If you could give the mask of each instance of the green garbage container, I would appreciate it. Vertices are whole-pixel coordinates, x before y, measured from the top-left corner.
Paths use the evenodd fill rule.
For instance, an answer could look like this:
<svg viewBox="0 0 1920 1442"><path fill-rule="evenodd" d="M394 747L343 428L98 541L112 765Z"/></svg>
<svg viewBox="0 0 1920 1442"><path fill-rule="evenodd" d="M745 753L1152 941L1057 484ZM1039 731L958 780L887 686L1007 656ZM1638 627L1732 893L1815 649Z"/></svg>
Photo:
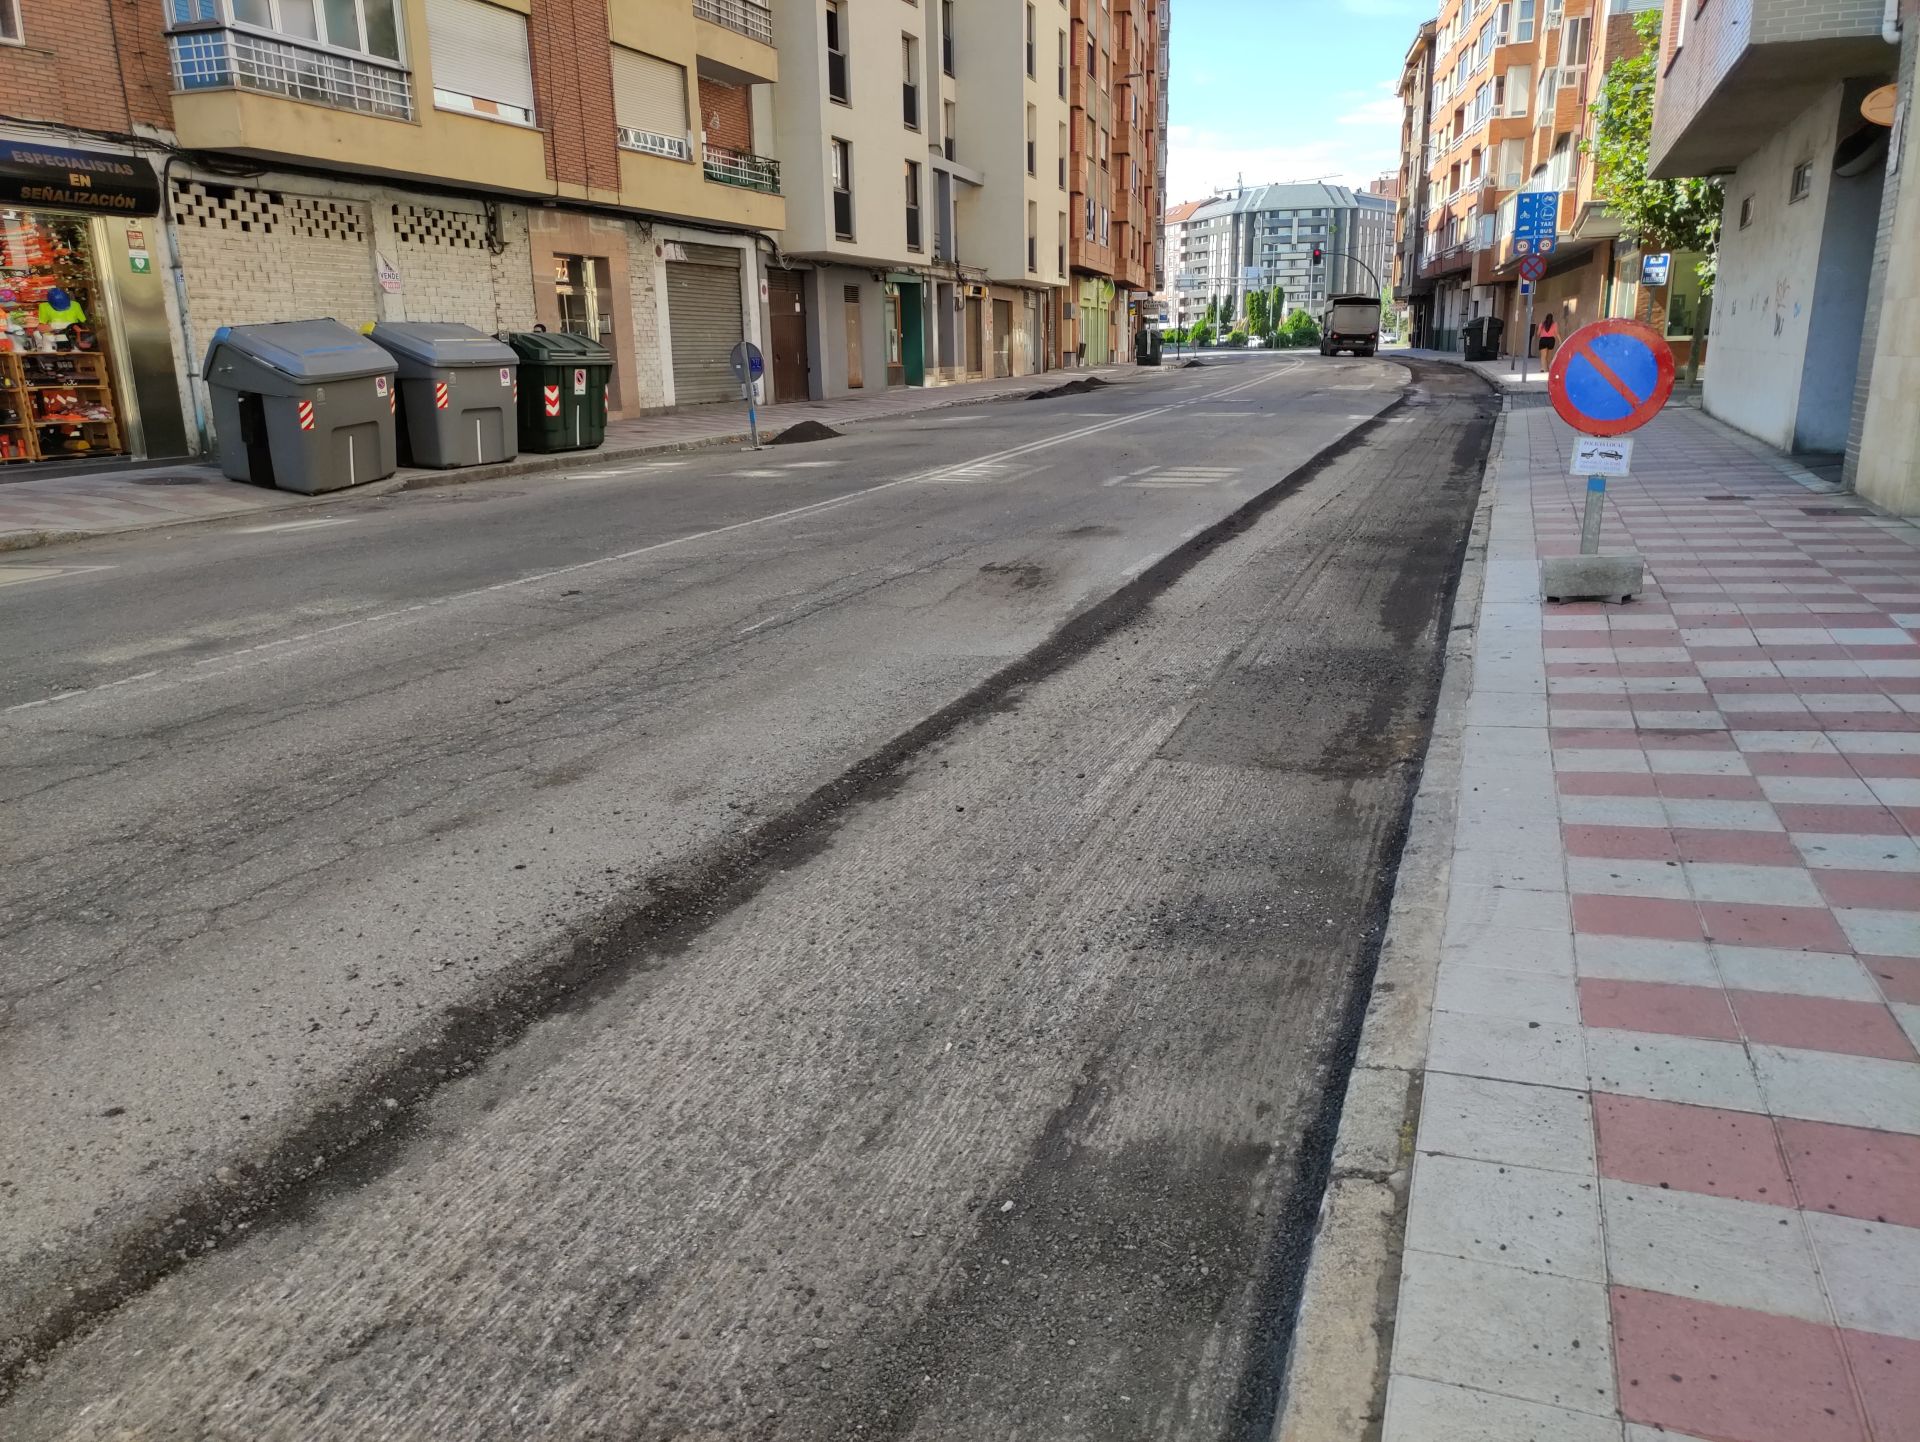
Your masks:
<svg viewBox="0 0 1920 1442"><path fill-rule="evenodd" d="M596 448L604 442L607 417L607 394L613 361L611 353L595 340L574 333L537 331L508 333L504 341L520 358L517 410L520 450L544 453Z"/></svg>

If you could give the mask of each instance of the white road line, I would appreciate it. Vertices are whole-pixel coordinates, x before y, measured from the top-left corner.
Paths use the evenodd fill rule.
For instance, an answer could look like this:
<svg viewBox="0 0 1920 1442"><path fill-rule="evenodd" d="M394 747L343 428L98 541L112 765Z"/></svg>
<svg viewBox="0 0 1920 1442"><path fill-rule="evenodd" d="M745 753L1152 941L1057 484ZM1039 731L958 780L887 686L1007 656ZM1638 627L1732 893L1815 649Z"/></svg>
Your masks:
<svg viewBox="0 0 1920 1442"><path fill-rule="evenodd" d="M827 461L796 461L782 464L778 469L785 470L830 468L836 463Z"/></svg>
<svg viewBox="0 0 1920 1442"><path fill-rule="evenodd" d="M185 663L168 682L175 685L219 673L206 668L237 662L243 665L354 630L412 616L459 602L541 583L692 543L816 514L835 507L954 471L1022 456L1157 417L1194 404L1191 400L1172 402L1010 448L997 453L876 484L827 499L572 564L358 618L295 636L279 638L220 655ZM159 676L156 671L0 708L0 716L94 696L108 689ZM1220 395L1235 394L1300 368L1299 361L1222 391Z"/></svg>
<svg viewBox="0 0 1920 1442"><path fill-rule="evenodd" d="M731 473L731 478L738 479L774 479L783 478L781 470L777 470L755 469L757 470L747 470Z"/></svg>
<svg viewBox="0 0 1920 1442"><path fill-rule="evenodd" d="M352 523L354 518L318 518L239 528L235 529L234 534L262 534L303 530Z"/></svg>
<svg viewBox="0 0 1920 1442"><path fill-rule="evenodd" d="M0 566L0 586L23 584L113 568L105 565L66 566L58 565L19 565L15 566Z"/></svg>

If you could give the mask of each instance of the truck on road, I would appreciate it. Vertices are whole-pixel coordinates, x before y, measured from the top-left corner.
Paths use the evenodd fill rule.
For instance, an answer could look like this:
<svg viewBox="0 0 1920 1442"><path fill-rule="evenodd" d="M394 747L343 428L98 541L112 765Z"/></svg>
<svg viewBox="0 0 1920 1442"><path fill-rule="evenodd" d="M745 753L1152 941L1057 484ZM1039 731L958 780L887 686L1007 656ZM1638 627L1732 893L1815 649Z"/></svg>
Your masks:
<svg viewBox="0 0 1920 1442"><path fill-rule="evenodd" d="M1354 294L1332 296L1322 314L1320 351L1323 356L1331 356L1346 349L1356 356L1371 357L1378 347L1381 321L1381 301L1377 295Z"/></svg>

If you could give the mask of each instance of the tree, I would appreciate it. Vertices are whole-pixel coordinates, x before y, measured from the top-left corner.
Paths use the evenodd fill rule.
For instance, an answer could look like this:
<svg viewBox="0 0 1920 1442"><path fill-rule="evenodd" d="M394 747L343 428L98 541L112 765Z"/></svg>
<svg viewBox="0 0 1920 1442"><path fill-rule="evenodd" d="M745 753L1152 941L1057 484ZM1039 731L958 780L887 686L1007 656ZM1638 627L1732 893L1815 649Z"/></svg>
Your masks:
<svg viewBox="0 0 1920 1442"><path fill-rule="evenodd" d="M1640 54L1620 58L1606 71L1596 112L1593 138L1582 142L1582 150L1593 159L1594 195L1620 223L1623 236L1641 246L1706 252L1708 257L1697 266L1704 293L1711 293L1714 277L1715 247L1723 197L1719 184L1709 179L1656 180L1647 175L1647 158L1653 118L1656 63L1662 31L1662 12L1650 9L1634 16L1634 29L1641 43Z"/></svg>
<svg viewBox="0 0 1920 1442"><path fill-rule="evenodd" d="M1295 308L1287 317L1280 331L1284 344L1291 347L1304 347L1318 344L1321 333L1316 322L1304 309Z"/></svg>
<svg viewBox="0 0 1920 1442"><path fill-rule="evenodd" d="M1249 334L1262 337L1266 336L1269 330L1268 294L1264 291L1253 291L1248 294L1247 305L1246 327Z"/></svg>

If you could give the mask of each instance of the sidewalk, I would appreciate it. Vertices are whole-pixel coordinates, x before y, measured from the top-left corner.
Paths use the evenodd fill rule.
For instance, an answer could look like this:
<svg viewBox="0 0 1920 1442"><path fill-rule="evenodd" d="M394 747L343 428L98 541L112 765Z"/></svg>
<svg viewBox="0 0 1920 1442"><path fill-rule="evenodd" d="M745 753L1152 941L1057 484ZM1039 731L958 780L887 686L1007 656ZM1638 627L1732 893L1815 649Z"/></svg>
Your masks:
<svg viewBox="0 0 1920 1442"><path fill-rule="evenodd" d="M706 406L610 423L605 444L596 451L524 456L515 462L460 471L401 470L392 479L311 497L228 481L212 465L187 462L163 467L112 470L0 483L0 552L111 533L301 507L431 485L453 484L562 469L592 469L646 454L745 443L749 434L743 404ZM804 420L818 421L838 429L865 422L1016 397L1095 376L1108 381L1143 372L1128 364L928 388L895 388L860 397L769 406L759 412L763 439Z"/></svg>
<svg viewBox="0 0 1920 1442"><path fill-rule="evenodd" d="M1726 1442L1888 1442L1920 1436L1920 830L1920 531L1852 504L1825 504L1687 412L1668 412L1641 434L1634 478L1613 488L1608 539L1646 554L1654 585L1638 605L1541 608L1537 558L1576 550L1583 485L1567 474L1571 432L1544 410L1507 415L1464 745L1455 848L1414 1166L1385 1436L1397 1442L1487 1433L1574 1439L1681 1433Z"/></svg>
<svg viewBox="0 0 1920 1442"><path fill-rule="evenodd" d="M1541 605L1538 558L1577 550L1583 483L1567 474L1572 433L1545 408L1509 408L1491 465L1483 592L1454 621L1478 620L1464 715L1436 737L1334 1161L1334 1177L1303 1312L1283 1438L1361 1436L1375 1379L1387 1376L1385 1442L1915 1442L1920 1432L1920 696L1920 530L1840 496L1692 410L1669 409L1639 434L1633 478L1612 484L1602 549L1636 547L1649 561L1650 589L1633 605ZM1403 1252L1396 1265L1393 1215L1411 1163Z"/></svg>

